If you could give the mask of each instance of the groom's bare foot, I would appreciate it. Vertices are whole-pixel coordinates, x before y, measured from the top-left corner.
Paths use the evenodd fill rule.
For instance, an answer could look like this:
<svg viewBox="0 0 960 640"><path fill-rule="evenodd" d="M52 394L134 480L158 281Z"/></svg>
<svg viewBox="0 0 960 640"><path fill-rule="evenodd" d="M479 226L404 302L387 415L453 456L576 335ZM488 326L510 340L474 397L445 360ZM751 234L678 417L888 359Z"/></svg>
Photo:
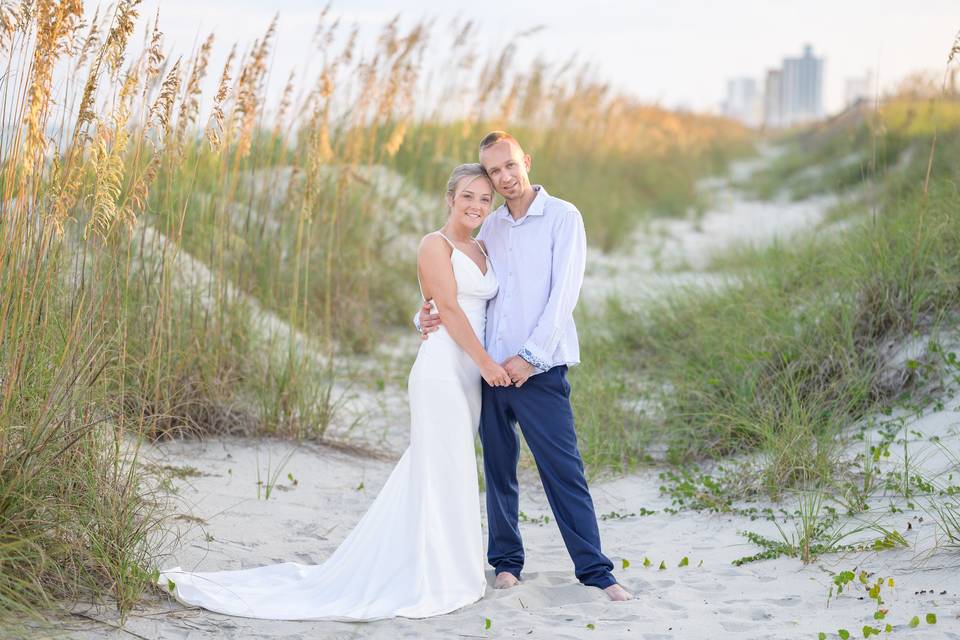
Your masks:
<svg viewBox="0 0 960 640"><path fill-rule="evenodd" d="M519 581L511 572L504 571L497 574L495 579L494 586L495 589L503 589L510 588L517 585Z"/></svg>
<svg viewBox="0 0 960 640"><path fill-rule="evenodd" d="M604 589L605 592L612 601L627 601L633 599L633 595L618 584L616 583L609 586Z"/></svg>

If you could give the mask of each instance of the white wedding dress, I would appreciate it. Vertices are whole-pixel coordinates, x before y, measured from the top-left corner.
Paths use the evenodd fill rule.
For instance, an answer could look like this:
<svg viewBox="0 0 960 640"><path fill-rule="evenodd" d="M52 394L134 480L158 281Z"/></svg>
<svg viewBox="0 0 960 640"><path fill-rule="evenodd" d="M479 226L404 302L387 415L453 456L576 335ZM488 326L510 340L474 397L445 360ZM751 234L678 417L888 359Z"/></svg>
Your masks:
<svg viewBox="0 0 960 640"><path fill-rule="evenodd" d="M174 582L173 595L182 603L236 616L291 620L313 619L370 620L397 616L420 618L449 612L481 599L486 589L474 440L479 421L481 402L481 377L477 366L442 327L422 343L407 382L411 423L410 444L369 509L332 555L323 564L307 565L290 562L232 571L192 572L177 567L161 572L159 583L163 588ZM454 247L451 259L458 290L457 299L479 339L483 341L487 300L495 295L499 286L487 258L485 274L469 256Z"/></svg>

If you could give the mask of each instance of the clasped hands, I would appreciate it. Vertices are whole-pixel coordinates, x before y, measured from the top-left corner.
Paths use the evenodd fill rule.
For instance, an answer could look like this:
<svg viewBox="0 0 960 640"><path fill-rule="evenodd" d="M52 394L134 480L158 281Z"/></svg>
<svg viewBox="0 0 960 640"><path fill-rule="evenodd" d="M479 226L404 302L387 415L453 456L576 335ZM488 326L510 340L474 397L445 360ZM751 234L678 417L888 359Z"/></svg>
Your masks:
<svg viewBox="0 0 960 640"><path fill-rule="evenodd" d="M513 385L519 388L524 384L535 371L534 366L517 354L504 361L501 365L506 371ZM441 324L440 315L433 312L430 302L425 302L420 312L419 320L421 331L421 339L426 340L429 334L437 330Z"/></svg>

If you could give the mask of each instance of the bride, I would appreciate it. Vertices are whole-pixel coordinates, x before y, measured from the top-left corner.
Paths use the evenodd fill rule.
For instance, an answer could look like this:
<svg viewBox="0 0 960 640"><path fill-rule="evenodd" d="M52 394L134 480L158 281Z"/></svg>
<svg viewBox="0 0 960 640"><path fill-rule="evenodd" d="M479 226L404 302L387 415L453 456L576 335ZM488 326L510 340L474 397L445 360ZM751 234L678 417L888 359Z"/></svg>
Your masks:
<svg viewBox="0 0 960 640"><path fill-rule="evenodd" d="M410 443L372 505L334 553L321 565L303 565L291 562L233 571L191 572L177 567L161 572L159 585L171 586L174 597L186 604L236 616L288 620L311 619L372 620L397 616L420 618L449 612L481 599L486 587L474 442L481 406L481 377L491 386L510 386L509 374L482 347L487 300L496 295L499 286L484 247L471 236L490 212L494 189L479 163L456 166L447 184L448 219L441 229L424 237L418 250L418 278L424 300L433 299L444 325L421 345L407 381L411 421Z"/></svg>

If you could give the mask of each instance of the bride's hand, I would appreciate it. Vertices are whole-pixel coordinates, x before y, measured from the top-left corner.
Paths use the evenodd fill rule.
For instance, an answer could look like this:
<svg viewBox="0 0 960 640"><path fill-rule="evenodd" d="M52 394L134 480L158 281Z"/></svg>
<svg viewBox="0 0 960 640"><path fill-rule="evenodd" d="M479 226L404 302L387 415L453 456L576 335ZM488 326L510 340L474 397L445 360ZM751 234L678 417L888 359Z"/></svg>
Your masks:
<svg viewBox="0 0 960 640"><path fill-rule="evenodd" d="M481 375L488 385L495 387L500 386L511 386L512 382L505 368L491 359L488 364L481 369Z"/></svg>

